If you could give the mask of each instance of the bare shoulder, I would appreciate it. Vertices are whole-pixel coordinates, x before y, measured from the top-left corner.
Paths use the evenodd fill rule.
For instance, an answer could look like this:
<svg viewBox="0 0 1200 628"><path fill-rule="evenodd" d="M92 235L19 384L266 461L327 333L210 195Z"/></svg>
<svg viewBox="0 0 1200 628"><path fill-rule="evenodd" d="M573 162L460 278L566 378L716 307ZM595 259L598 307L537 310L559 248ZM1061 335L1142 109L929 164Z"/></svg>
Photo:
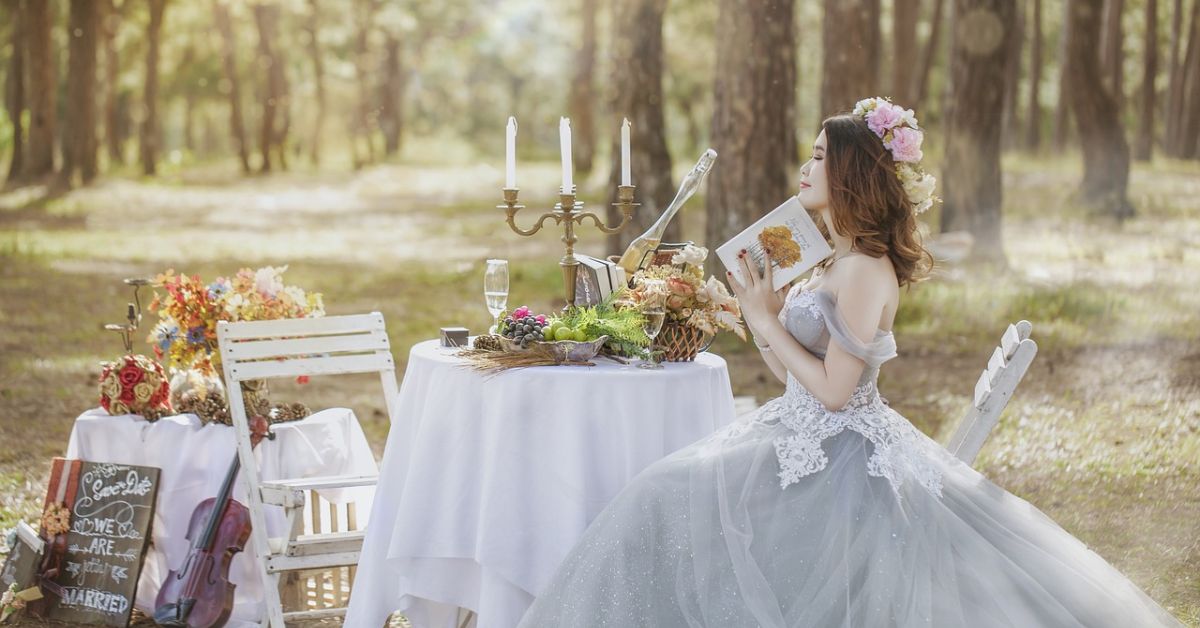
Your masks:
<svg viewBox="0 0 1200 628"><path fill-rule="evenodd" d="M877 258L865 255L850 255L840 260L841 267L838 279L839 293L847 287L853 286L856 291L861 290L878 293L887 297L886 302L893 303L898 298L899 292L894 266L886 254Z"/></svg>

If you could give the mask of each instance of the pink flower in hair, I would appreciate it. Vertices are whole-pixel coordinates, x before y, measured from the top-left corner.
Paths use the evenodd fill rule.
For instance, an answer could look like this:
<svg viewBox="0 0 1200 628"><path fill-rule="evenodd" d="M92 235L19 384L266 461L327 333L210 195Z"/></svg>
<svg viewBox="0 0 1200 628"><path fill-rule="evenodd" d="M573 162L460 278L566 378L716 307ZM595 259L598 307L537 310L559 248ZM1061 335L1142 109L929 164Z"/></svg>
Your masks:
<svg viewBox="0 0 1200 628"><path fill-rule="evenodd" d="M884 101L879 101L876 107L865 115L866 122L871 130L878 136L882 138L887 132L900 124L903 120L905 113L903 109L891 103Z"/></svg>
<svg viewBox="0 0 1200 628"><path fill-rule="evenodd" d="M886 146L892 153L895 160L899 162L906 162L915 163L920 161L923 157L921 146L923 139L922 131L906 127L901 127L891 130L892 139Z"/></svg>

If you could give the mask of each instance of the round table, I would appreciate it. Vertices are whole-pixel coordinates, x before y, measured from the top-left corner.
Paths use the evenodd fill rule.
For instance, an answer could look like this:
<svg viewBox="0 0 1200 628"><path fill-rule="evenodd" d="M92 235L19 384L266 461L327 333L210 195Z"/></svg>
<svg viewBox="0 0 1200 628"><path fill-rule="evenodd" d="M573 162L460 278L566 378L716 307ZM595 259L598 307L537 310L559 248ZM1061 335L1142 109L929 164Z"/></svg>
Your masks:
<svg viewBox="0 0 1200 628"><path fill-rule="evenodd" d="M417 628L454 627L459 607L476 611L479 628L512 628L545 585L590 522L634 476L652 463L735 420L733 399L725 360L704 352L692 363L667 363L662 370L647 370L598 358L595 366L531 367L490 375L473 370L451 350L431 340L413 346L399 396L399 412L390 432L345 625L380 627L391 612L401 610Z"/></svg>

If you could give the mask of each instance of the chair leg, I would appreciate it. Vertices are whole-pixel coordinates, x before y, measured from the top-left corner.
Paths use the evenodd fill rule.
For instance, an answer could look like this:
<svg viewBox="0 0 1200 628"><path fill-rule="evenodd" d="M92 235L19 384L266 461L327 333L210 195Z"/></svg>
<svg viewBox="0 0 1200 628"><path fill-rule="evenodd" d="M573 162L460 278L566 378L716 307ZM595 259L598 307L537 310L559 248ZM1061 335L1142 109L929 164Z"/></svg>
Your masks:
<svg viewBox="0 0 1200 628"><path fill-rule="evenodd" d="M264 588L264 600L266 605L265 614L265 625L271 628L286 628L283 616L282 605L279 592L279 574L268 573L265 560L260 560L260 569L262 576Z"/></svg>

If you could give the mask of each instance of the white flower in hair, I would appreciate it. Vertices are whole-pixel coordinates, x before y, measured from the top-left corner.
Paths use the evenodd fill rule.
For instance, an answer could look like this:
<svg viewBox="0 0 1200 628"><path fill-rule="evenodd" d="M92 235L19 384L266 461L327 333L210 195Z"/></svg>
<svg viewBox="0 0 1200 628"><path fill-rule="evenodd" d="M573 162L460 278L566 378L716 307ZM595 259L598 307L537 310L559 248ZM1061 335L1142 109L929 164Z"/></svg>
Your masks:
<svg viewBox="0 0 1200 628"><path fill-rule="evenodd" d="M864 119L869 129L882 140L884 148L890 152L897 164L896 173L902 184L908 201L913 207L915 213L919 214L930 208L936 199L933 193L936 186L936 178L921 169L923 132L912 109L904 109L884 98L869 98L858 101L853 110L853 114Z"/></svg>

